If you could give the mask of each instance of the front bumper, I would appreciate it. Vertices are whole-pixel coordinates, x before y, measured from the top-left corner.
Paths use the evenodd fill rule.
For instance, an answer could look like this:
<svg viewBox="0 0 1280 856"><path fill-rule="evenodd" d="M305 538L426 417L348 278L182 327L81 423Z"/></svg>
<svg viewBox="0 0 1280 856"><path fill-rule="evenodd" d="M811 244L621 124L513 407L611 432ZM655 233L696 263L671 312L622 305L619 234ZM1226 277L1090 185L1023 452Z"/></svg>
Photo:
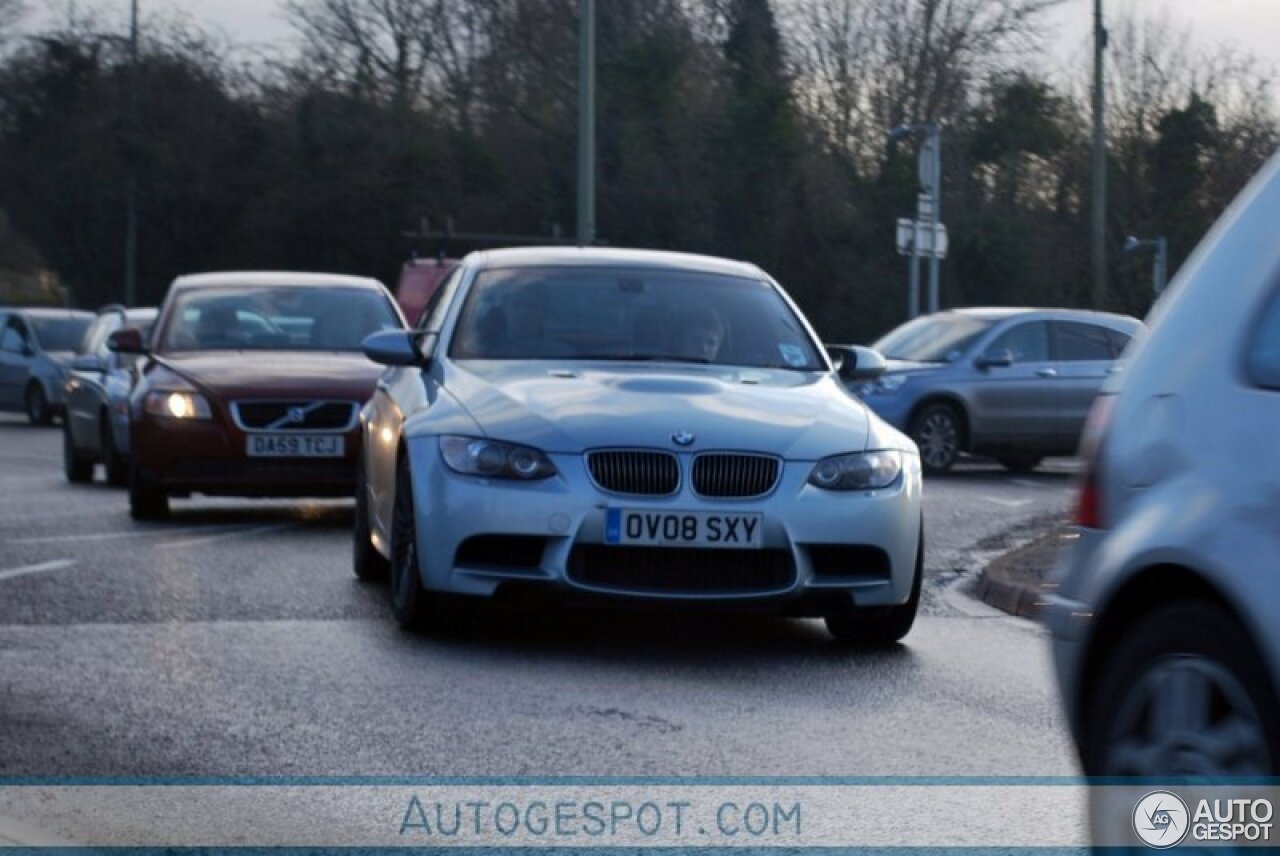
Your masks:
<svg viewBox="0 0 1280 856"><path fill-rule="evenodd" d="M821 614L839 606L891 606L906 603L912 589L921 524L921 482L918 458L907 453L902 476L888 489L858 492L828 492L806 484L813 462L785 462L776 488L766 497L751 499L702 499L683 485L677 494L661 498L611 495L593 485L583 455L550 455L559 475L539 482L527 483L459 476L443 465L435 436L410 440L419 552L424 585L432 590L490 597L511 589L548 588L563 594L631 598L636 600L726 602L741 606L764 605L802 614ZM605 515L610 508L664 511L754 512L763 516L761 549L647 548L605 545ZM688 457L682 456L682 470L688 472Z"/></svg>
<svg viewBox="0 0 1280 856"><path fill-rule="evenodd" d="M170 494L202 493L208 495L262 497L337 497L354 495L355 466L362 437L358 428L336 435L344 438L342 458L257 458L246 455L247 433L215 416L213 420L183 421L162 417L134 416L129 447L131 455L146 478L159 484Z"/></svg>

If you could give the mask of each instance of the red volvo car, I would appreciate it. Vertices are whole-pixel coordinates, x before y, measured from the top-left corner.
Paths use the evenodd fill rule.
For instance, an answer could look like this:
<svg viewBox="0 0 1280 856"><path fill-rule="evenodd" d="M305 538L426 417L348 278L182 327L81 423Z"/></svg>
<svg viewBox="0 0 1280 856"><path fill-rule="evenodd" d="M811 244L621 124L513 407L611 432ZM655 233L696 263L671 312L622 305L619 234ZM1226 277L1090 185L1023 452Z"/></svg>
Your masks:
<svg viewBox="0 0 1280 856"><path fill-rule="evenodd" d="M156 519L168 515L170 497L194 494L261 497L352 496L360 439L358 413L373 392L381 367L365 358L359 346L369 333L404 327L404 319L389 292L374 279L324 274L235 272L183 276L172 284L147 347L136 329L112 333L111 346L119 352L147 354L140 381L131 399L130 507L135 519Z"/></svg>

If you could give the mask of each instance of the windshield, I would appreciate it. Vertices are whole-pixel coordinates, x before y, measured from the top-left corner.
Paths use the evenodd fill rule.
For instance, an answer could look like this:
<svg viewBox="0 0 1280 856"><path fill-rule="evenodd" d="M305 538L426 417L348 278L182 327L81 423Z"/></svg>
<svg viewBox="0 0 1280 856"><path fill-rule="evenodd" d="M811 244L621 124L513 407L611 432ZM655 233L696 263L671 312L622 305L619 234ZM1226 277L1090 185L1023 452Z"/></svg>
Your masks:
<svg viewBox="0 0 1280 856"><path fill-rule="evenodd" d="M914 320L895 329L873 344L874 348L890 359L921 362L949 362L959 357L994 323L990 320L960 315L942 317L925 317Z"/></svg>
<svg viewBox="0 0 1280 856"><path fill-rule="evenodd" d="M811 371L827 368L797 316L769 283L748 278L678 271L572 267L499 270L483 273L470 291L452 339L450 355L458 359L565 359L631 361L672 361Z"/></svg>
<svg viewBox="0 0 1280 856"><path fill-rule="evenodd" d="M401 327L388 301L376 291L358 288L298 286L205 288L181 292L165 325L164 336L159 349L163 352L206 350L257 350L358 351L364 338L376 331Z"/></svg>
<svg viewBox="0 0 1280 856"><path fill-rule="evenodd" d="M29 320L34 331L36 339L45 352L63 351L73 351L77 348L89 325L91 318L64 318L32 317Z"/></svg>

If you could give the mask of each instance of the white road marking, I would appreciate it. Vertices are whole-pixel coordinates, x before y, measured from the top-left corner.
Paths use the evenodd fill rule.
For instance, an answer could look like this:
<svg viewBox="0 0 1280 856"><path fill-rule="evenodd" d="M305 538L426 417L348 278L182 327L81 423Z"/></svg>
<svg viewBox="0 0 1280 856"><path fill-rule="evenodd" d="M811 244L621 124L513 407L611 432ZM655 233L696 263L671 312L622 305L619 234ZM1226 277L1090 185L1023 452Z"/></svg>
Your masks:
<svg viewBox="0 0 1280 856"><path fill-rule="evenodd" d="M32 565L25 566L4 571L0 571L0 580L5 580L40 573L62 569L76 564L76 560L68 559L60 559Z"/></svg>
<svg viewBox="0 0 1280 856"><path fill-rule="evenodd" d="M166 549L198 546L230 538L260 534L284 529L290 527L292 523L282 523L239 530L201 538L192 538L165 542L155 545L157 549Z"/></svg>
<svg viewBox="0 0 1280 856"><path fill-rule="evenodd" d="M72 534L9 539L7 543L14 544L36 544L87 541L114 540L138 537L170 536L178 534L218 532L240 527L244 524L213 524L205 526L181 528L159 528L98 533Z"/></svg>
<svg viewBox="0 0 1280 856"><path fill-rule="evenodd" d="M989 495L983 495L979 498L1007 508L1019 508L1029 504L1034 500L1029 499L1015 500L1009 500L996 497Z"/></svg>

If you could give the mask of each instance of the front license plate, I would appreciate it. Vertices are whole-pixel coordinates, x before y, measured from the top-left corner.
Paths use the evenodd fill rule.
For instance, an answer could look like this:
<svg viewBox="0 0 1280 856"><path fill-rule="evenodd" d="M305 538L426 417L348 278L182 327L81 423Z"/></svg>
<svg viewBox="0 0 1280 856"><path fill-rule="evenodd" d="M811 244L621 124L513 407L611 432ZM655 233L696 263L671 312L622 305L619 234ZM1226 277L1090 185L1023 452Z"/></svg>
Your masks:
<svg viewBox="0 0 1280 856"><path fill-rule="evenodd" d="M613 508L606 511L605 543L617 545L673 545L715 548L760 548L762 544L762 515L755 513L737 513L630 510Z"/></svg>
<svg viewBox="0 0 1280 856"><path fill-rule="evenodd" d="M324 435L254 434L247 437L246 453L250 457L308 457L321 458L342 457L344 453L344 436Z"/></svg>

